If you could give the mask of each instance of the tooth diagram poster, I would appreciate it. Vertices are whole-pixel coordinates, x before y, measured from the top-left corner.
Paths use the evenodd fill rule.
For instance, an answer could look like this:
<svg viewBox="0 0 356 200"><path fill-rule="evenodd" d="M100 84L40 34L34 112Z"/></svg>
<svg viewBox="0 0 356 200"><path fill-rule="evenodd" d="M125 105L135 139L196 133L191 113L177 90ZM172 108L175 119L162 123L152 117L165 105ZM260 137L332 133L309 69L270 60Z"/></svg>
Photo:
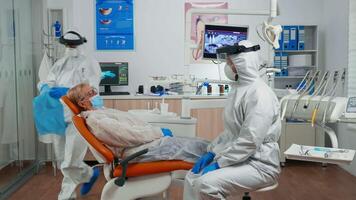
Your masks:
<svg viewBox="0 0 356 200"><path fill-rule="evenodd" d="M134 0L96 0L96 10L95 8L96 16L96 50L134 50Z"/></svg>

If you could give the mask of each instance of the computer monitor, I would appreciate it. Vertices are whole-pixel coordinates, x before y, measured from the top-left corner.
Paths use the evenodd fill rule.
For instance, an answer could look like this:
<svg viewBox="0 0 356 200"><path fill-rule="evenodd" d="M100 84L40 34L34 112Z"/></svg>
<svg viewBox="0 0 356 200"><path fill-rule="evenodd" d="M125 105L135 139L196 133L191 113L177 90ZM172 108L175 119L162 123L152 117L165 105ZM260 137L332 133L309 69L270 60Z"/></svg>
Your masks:
<svg viewBox="0 0 356 200"><path fill-rule="evenodd" d="M217 59L216 53L216 49L220 47L230 45L234 45L234 44L247 39L248 35L248 27L246 26L240 26L218 25L205 25L204 43L203 52L203 58L210 59Z"/></svg>
<svg viewBox="0 0 356 200"><path fill-rule="evenodd" d="M103 63L99 63L102 71L110 71L116 75L116 76L112 78L108 77L102 80L101 79L100 86L105 86L105 94L109 94L112 93L111 88L111 86L127 86L128 84L128 63L126 62L101 62Z"/></svg>

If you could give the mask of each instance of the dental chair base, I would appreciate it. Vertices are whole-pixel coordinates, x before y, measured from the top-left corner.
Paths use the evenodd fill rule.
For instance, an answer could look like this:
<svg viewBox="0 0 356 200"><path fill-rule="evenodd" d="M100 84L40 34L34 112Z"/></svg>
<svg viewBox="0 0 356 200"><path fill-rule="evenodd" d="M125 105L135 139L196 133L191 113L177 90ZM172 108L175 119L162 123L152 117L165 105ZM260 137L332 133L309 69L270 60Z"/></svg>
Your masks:
<svg viewBox="0 0 356 200"><path fill-rule="evenodd" d="M274 185L259 189L255 191L251 191L252 192L264 192L276 189L278 187L278 183L274 184ZM245 192L244 197L243 195L242 200L251 200L251 198L249 194L250 191L247 191L249 192Z"/></svg>
<svg viewBox="0 0 356 200"><path fill-rule="evenodd" d="M115 179L112 179L106 183L102 191L101 200L117 199L126 200L132 200L145 197L153 196L162 193L167 190L171 183L172 178L170 173L165 173L163 174L151 175L140 177L131 178L126 181L125 185L119 188L115 183Z"/></svg>

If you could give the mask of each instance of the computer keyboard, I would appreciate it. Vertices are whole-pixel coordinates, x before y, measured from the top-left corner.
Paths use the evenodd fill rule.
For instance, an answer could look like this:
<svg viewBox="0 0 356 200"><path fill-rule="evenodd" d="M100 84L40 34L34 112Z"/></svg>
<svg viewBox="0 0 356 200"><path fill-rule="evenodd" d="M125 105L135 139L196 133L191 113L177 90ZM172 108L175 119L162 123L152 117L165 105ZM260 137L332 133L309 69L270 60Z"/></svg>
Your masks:
<svg viewBox="0 0 356 200"><path fill-rule="evenodd" d="M130 95L130 93L128 92L109 92L111 93L100 92L100 95L106 96L107 95Z"/></svg>

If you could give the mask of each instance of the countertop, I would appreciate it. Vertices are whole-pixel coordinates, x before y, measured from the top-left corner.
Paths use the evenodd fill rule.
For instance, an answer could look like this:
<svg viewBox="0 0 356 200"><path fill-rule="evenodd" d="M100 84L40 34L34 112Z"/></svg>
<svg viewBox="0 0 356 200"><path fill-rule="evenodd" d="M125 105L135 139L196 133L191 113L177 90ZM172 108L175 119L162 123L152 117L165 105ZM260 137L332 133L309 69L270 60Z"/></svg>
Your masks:
<svg viewBox="0 0 356 200"><path fill-rule="evenodd" d="M181 99L185 97L187 97L193 99L226 99L228 95L222 95L224 96L216 95L169 95L159 96L141 95L107 95L101 97L105 100L136 100L155 99Z"/></svg>

